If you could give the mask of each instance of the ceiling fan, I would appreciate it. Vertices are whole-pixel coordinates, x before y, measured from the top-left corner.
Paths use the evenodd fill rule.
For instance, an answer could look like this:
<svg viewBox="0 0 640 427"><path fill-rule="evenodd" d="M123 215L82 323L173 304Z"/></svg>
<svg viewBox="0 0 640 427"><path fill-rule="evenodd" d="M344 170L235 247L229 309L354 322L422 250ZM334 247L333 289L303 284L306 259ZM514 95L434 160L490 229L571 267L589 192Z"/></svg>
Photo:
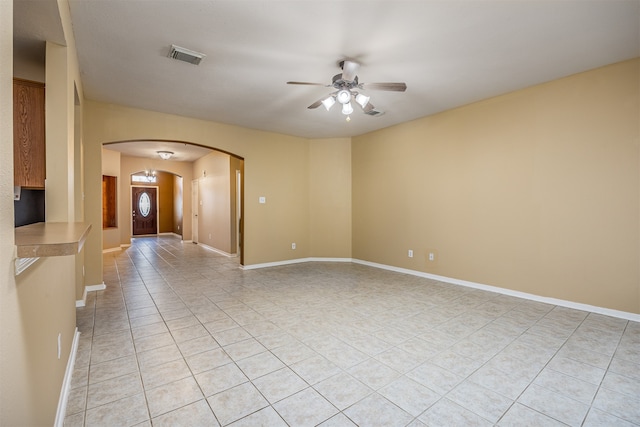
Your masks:
<svg viewBox="0 0 640 427"><path fill-rule="evenodd" d="M331 84L290 81L286 84L301 85L313 85L329 87L333 87L336 91L308 106L309 109L314 109L322 105L329 111L336 101L342 105L342 113L347 116L347 121L351 120L349 115L353 113L352 100L361 106L365 114L376 116L384 113L375 109L373 105L369 102L370 98L357 90L378 90L404 92L407 87L405 83L360 83L356 74L361 64L351 60L343 60L338 63L343 72L333 76Z"/></svg>

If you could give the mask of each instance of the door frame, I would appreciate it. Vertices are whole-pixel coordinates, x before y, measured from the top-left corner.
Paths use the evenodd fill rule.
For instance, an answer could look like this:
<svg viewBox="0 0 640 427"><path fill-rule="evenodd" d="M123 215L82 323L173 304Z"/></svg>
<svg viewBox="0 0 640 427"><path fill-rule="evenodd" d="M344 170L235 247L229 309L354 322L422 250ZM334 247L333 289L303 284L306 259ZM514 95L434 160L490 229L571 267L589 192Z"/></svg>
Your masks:
<svg viewBox="0 0 640 427"><path fill-rule="evenodd" d="M200 205L199 198L199 178L191 180L191 212L192 228L191 239L192 243L198 243L199 238L198 234L199 206Z"/></svg>
<svg viewBox="0 0 640 427"><path fill-rule="evenodd" d="M244 160L242 160L240 169L236 169L236 216L235 220L236 230L236 250L240 260L240 264L244 266L244 202L243 198L244 194Z"/></svg>
<svg viewBox="0 0 640 427"><path fill-rule="evenodd" d="M130 185L129 206L129 212L133 212L133 188L156 188L156 231L155 235L158 235L159 227L159 208L160 204L159 201L160 197L159 186L143 185ZM129 214L130 218L130 234L132 238L143 236L150 236L148 235L134 235L133 233L134 227L132 214Z"/></svg>

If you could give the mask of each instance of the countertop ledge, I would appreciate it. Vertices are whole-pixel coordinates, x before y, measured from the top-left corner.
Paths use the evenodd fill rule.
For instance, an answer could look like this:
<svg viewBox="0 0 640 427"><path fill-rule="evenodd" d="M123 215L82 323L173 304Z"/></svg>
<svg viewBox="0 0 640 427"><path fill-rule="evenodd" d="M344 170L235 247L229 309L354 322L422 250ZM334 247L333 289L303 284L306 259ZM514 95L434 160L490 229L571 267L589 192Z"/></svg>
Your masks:
<svg viewBox="0 0 640 427"><path fill-rule="evenodd" d="M68 223L60 223L51 222L47 223L37 223L15 228L15 244L17 247L17 258L30 258L60 256L73 255L79 253L91 228L91 224L82 222Z"/></svg>

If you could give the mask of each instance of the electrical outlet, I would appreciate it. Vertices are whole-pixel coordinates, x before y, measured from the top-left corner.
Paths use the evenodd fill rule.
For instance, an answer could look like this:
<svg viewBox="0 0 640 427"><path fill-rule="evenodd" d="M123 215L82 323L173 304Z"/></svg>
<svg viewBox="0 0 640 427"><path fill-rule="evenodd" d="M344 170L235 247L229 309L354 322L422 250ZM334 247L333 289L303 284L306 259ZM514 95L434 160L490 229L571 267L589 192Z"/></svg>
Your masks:
<svg viewBox="0 0 640 427"><path fill-rule="evenodd" d="M296 243L292 243L291 245L291 249L294 250L296 249Z"/></svg>
<svg viewBox="0 0 640 427"><path fill-rule="evenodd" d="M432 262L435 261L435 253L431 252L428 255L428 260Z"/></svg>
<svg viewBox="0 0 640 427"><path fill-rule="evenodd" d="M408 252L408 256L409 258L413 258L413 250L409 249Z"/></svg>

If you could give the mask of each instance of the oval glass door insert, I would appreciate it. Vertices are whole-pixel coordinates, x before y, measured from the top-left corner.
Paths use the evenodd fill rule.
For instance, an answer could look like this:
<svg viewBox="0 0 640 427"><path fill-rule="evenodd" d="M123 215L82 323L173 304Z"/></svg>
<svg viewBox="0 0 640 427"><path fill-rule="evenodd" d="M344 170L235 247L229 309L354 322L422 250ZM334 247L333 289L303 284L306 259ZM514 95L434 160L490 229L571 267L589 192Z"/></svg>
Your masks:
<svg viewBox="0 0 640 427"><path fill-rule="evenodd" d="M151 207L151 201L149 195L145 192L143 193L142 193L139 199L139 205L138 207L139 211L143 217L147 217L149 215Z"/></svg>

